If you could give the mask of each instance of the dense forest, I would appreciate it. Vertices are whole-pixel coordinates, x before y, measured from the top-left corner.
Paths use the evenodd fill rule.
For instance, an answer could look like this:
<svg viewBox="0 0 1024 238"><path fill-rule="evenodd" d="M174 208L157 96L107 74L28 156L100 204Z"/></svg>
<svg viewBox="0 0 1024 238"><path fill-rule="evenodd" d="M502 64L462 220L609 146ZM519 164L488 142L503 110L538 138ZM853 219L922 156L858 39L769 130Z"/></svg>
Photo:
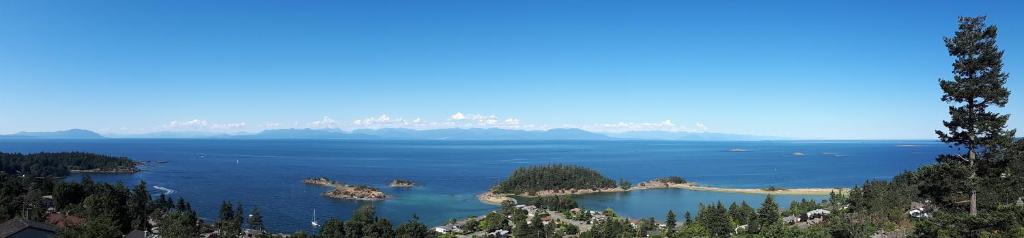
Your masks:
<svg viewBox="0 0 1024 238"><path fill-rule="evenodd" d="M19 217L42 222L56 222L62 224L57 237L69 237L119 238L133 230L155 232L163 237L199 237L204 234L218 233L220 237L241 237L248 234L258 237L272 237L265 229L264 219L257 207L247 212L242 204L223 202L218 219L211 221L202 221L190 204L180 197L176 201L162 194L153 199L144 182L130 188L120 184L95 183L89 176L84 176L80 182L68 182L52 177L22 176L0 172L0 222ZM415 218L394 228L388 220L376 217L371 206L358 209L350 221L343 222L332 218L321 229L319 237L431 237L436 235ZM52 162L61 160L66 155L79 153L41 153L28 156L13 156L0 159L19 158L19 164L32 168L43 168L47 171L58 171ZM73 162L63 166L77 166L83 164L122 165L128 159L87 154L97 159L86 162ZM101 161L105 159L115 159L115 162ZM60 155L53 159L47 155ZM306 235L298 232L299 238Z"/></svg>
<svg viewBox="0 0 1024 238"><path fill-rule="evenodd" d="M15 175L24 175L34 177L60 177L68 175L71 170L82 170L101 169L134 171L135 162L125 157L118 157L82 152L58 152L54 153L46 152L28 154L0 152L0 172Z"/></svg>
<svg viewBox="0 0 1024 238"><path fill-rule="evenodd" d="M517 168L507 179L501 182L493 188L495 192L500 193L521 194L532 193L547 190L601 189L611 188L615 188L617 185L615 181L606 177L594 170L580 166L555 164L551 165L525 167Z"/></svg>

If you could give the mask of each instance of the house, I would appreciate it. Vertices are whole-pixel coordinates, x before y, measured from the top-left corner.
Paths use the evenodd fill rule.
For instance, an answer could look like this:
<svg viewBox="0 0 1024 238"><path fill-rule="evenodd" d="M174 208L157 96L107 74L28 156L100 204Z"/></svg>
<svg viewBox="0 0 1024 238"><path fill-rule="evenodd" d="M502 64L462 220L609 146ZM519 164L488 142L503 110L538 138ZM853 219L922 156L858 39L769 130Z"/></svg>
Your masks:
<svg viewBox="0 0 1024 238"><path fill-rule="evenodd" d="M508 237L510 233L508 230L500 229L498 229L493 232L489 233L489 237L497 237L499 238Z"/></svg>
<svg viewBox="0 0 1024 238"><path fill-rule="evenodd" d="M827 210L821 209L816 209L806 213L806 215L807 219L811 219L821 217L827 216L831 214L831 212Z"/></svg>
<svg viewBox="0 0 1024 238"><path fill-rule="evenodd" d="M125 234L125 238L147 238L149 237L147 233L147 232L139 230L133 230L126 235Z"/></svg>
<svg viewBox="0 0 1024 238"><path fill-rule="evenodd" d="M745 224L743 225L741 225L734 228L734 234L737 234L743 231L746 231L749 227L749 225Z"/></svg>
<svg viewBox="0 0 1024 238"><path fill-rule="evenodd" d="M29 220L22 218L15 218L0 224L0 238L42 238L55 237L57 228L58 227L48 224Z"/></svg>
<svg viewBox="0 0 1024 238"><path fill-rule="evenodd" d="M439 233L448 233L452 232L456 233L461 232L461 230L457 225L453 224L447 224L449 225L439 226L434 228L435 231Z"/></svg>
<svg viewBox="0 0 1024 238"><path fill-rule="evenodd" d="M929 214L927 206L925 203L915 202L911 202L910 207L912 208L906 213L912 217L917 218L924 218L931 217L930 212Z"/></svg>
<svg viewBox="0 0 1024 238"><path fill-rule="evenodd" d="M787 224L793 224L801 221L800 217L798 217L794 215L790 215L783 218L783 221Z"/></svg>

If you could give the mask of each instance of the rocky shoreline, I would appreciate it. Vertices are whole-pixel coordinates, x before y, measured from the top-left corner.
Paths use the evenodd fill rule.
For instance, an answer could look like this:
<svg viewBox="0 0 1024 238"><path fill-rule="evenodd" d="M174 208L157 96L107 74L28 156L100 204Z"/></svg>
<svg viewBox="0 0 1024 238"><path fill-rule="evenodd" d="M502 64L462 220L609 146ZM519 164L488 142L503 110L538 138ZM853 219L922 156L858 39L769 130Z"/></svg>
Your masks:
<svg viewBox="0 0 1024 238"><path fill-rule="evenodd" d="M356 200L375 201L387 199L389 196L378 189L364 185L354 185L344 184L330 179L326 177L320 177L318 178L308 178L303 180L304 184L332 187L332 190L324 193L322 195L332 198L341 199Z"/></svg>
<svg viewBox="0 0 1024 238"><path fill-rule="evenodd" d="M134 165L131 167L123 167L105 168L83 169L69 169L68 171L72 173L98 173L121 174L128 174L140 172L141 170L134 166L138 165Z"/></svg>

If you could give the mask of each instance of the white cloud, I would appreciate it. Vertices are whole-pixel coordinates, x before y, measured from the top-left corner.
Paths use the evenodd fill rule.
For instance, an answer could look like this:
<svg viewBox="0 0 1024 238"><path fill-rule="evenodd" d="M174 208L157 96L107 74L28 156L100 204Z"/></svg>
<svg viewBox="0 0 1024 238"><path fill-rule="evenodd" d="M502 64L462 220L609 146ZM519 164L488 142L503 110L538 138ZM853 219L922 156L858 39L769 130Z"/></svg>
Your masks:
<svg viewBox="0 0 1024 238"><path fill-rule="evenodd" d="M338 128L339 125L337 121L325 115L322 119L308 123L307 125L309 128L320 129L329 129Z"/></svg>
<svg viewBox="0 0 1024 238"><path fill-rule="evenodd" d="M451 120L462 120L466 119L465 115L462 113L460 112L456 112L458 113L453 114L448 118Z"/></svg>
<svg viewBox="0 0 1024 238"><path fill-rule="evenodd" d="M193 120L181 121L174 120L160 127L158 129L176 131L238 131L247 128L247 122L221 123L211 123L205 120L197 119L191 119Z"/></svg>

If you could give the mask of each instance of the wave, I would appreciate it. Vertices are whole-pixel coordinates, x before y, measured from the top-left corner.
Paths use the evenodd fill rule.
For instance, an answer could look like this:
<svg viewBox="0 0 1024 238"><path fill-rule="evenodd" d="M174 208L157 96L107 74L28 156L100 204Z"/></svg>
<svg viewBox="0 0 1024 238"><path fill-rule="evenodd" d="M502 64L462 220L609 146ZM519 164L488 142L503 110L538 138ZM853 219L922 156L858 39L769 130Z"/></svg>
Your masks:
<svg viewBox="0 0 1024 238"><path fill-rule="evenodd" d="M165 195L168 195L176 192L175 190L164 187L158 186L153 186L153 188L159 190L163 191L164 196Z"/></svg>

